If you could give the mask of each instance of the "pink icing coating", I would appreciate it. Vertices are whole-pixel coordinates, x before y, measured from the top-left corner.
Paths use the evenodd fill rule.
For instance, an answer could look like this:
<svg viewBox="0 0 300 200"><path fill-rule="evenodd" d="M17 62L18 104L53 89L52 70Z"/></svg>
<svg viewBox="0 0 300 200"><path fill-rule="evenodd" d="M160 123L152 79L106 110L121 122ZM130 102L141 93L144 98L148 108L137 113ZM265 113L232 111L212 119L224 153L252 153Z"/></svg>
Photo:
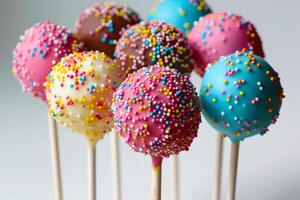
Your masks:
<svg viewBox="0 0 300 200"><path fill-rule="evenodd" d="M197 135L198 128L200 120L200 106L198 97L194 87L187 76L182 75L175 69L165 68L155 66L151 67L145 67L129 75L114 94L112 108L115 118L115 126L118 132L124 140L133 150L150 155L153 159L153 165L156 166L160 164L163 157L168 157L171 155L177 154L181 151L188 150L193 140Z"/></svg>
<svg viewBox="0 0 300 200"><path fill-rule="evenodd" d="M45 93L44 83L48 74L50 73L52 66L58 62L63 57L69 54L73 51L78 51L82 49L82 44L75 39L67 28L55 24L48 21L43 22L39 22L25 31L24 35L21 36L21 40L13 51L13 61L12 59L13 72L22 85L23 91L31 92L33 96L41 98L44 102L46 100Z"/></svg>
<svg viewBox="0 0 300 200"><path fill-rule="evenodd" d="M240 51L244 49L251 50L257 55L264 57L264 54L261 40L253 24L245 19L240 15L221 13L213 13L207 15L203 17L196 23L191 31L188 35L188 38L191 44L194 53L197 66L195 70L202 77L206 68L209 63L213 63L218 60L221 56L225 56L239 50Z"/></svg>
<svg viewBox="0 0 300 200"><path fill-rule="evenodd" d="M152 157L152 167L154 168L158 167L162 165L163 158L161 157Z"/></svg>

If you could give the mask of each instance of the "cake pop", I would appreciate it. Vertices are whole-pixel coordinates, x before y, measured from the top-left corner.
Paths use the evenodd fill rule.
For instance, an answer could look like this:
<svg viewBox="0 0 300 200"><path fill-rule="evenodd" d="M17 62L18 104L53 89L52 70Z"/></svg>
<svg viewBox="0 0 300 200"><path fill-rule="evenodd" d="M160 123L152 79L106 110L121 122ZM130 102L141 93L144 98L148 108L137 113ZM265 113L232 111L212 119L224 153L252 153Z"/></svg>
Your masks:
<svg viewBox="0 0 300 200"><path fill-rule="evenodd" d="M155 20L150 22L142 22L129 28L126 32L125 31L117 44L115 54L116 61L121 68L127 74L144 67L155 65L162 67L166 67L175 68L182 73L187 73L191 72L194 66L194 63L188 42L181 31L166 23Z"/></svg>
<svg viewBox="0 0 300 200"><path fill-rule="evenodd" d="M253 24L245 19L241 15L222 13L212 13L202 17L201 17L199 21L195 23L194 27L188 35L188 38L193 50L195 57L196 62L196 66L195 71L202 77L208 64L211 63L211 64L218 60L221 56L225 56L233 53L236 51L241 51L244 49L250 50L260 57L264 57L264 54L261 40Z"/></svg>
<svg viewBox="0 0 300 200"><path fill-rule="evenodd" d="M283 96L283 92L278 75L268 63L260 57L252 54L251 52L238 52L221 58L211 67L209 67L203 78L200 95L204 110L203 114L211 125L220 132L228 136L232 141L237 142L254 135L266 133L270 124L276 121L280 109Z"/></svg>
<svg viewBox="0 0 300 200"><path fill-rule="evenodd" d="M48 21L43 22L39 22L25 31L24 35L20 37L20 41L13 51L12 70L15 76L20 82L24 91L31 92L34 97L37 97L44 101L46 100L45 93L45 89L43 85L46 80L46 77L51 70L52 65L56 64L62 57L74 51L80 51L82 48L82 43L78 42L76 38L71 33L67 28L60 26ZM53 175L55 190L55 200L62 200L63 198L60 163L59 146L56 123L49 115L49 125L50 141L53 170Z"/></svg>
<svg viewBox="0 0 300 200"><path fill-rule="evenodd" d="M86 136L88 140L88 162L89 200L96 200L96 144L105 134L110 132L113 127L113 115L110 108L111 106L113 92L115 91L121 81L125 78L122 72L109 57L104 54L97 51L89 51L91 52L73 53L63 58L58 64L54 66L52 71L47 78L46 87L46 91L49 109L53 117L62 124L70 128L75 132L80 133Z"/></svg>
<svg viewBox="0 0 300 200"><path fill-rule="evenodd" d="M212 11L210 9L204 0L162 0L152 9L151 10L146 19L150 21L155 19L169 23L178 28L186 34L193 26L194 22L198 20L201 17L206 15Z"/></svg>
<svg viewBox="0 0 300 200"><path fill-rule="evenodd" d="M197 136L198 127L200 119L200 106L195 88L186 76L181 75L177 70L155 66L143 68L134 73L129 75L114 94L112 109L115 116L115 123L116 129L130 147L136 151L148 154L154 158L161 158L176 154L183 150L187 150L195 137Z"/></svg>
<svg viewBox="0 0 300 200"><path fill-rule="evenodd" d="M75 32L78 37L83 41L88 49L93 50L98 50L103 52L112 58L115 48L116 43L126 29L135 24L140 22L139 16L133 11L125 6L110 2L103 3L97 3L92 6L88 8L81 14L77 20L76 25Z"/></svg>
<svg viewBox="0 0 300 200"><path fill-rule="evenodd" d="M117 131L127 144L134 150L145 154L149 154L152 158L154 187L153 190L153 199L157 200L160 199L160 189L161 163L163 158L171 155L175 155L184 150L188 150L193 140L197 135L198 128L200 120L200 106L198 97L194 87L187 76L182 75L176 69L164 68L157 66L149 66L141 69L129 75L114 94L112 108L115 118L115 126Z"/></svg>
<svg viewBox="0 0 300 200"><path fill-rule="evenodd" d="M12 62L13 68L13 73L22 85L23 91L31 92L33 96L41 98L44 102L46 100L44 91L45 89L43 85L47 76L51 70L51 67L57 63L61 58L73 52L82 50L82 45L72 34L68 29L63 26L60 26L48 21L43 22L39 22L25 31L24 35L20 37L20 41L13 51L13 58Z"/></svg>
<svg viewBox="0 0 300 200"><path fill-rule="evenodd" d="M124 78L124 76L122 72L109 57L102 53L91 51L92 52L74 53L65 57L56 65L53 68L47 79L46 85L46 89L49 108L52 115L56 119L62 124L70 128L75 132L83 134L88 138L91 143L95 143L113 128L113 115L110 110L112 95L119 84Z"/></svg>
<svg viewBox="0 0 300 200"><path fill-rule="evenodd" d="M77 20L75 30L76 35L83 41L84 41L88 49L93 50L98 50L103 52L112 58L114 53L116 44L119 39L124 31L131 26L135 24L141 22L138 14L133 11L125 6L118 4L110 2L105 2L103 3L97 3L92 6L88 8L81 14ZM118 140L117 136L115 132L111 133L112 141L111 145L112 153L112 161L113 169L114 189L113 193L115 197L115 200L121 200L121 195L119 169L119 159Z"/></svg>
<svg viewBox="0 0 300 200"><path fill-rule="evenodd" d="M227 200L235 200L236 181L238 160L239 148L239 142L249 137L259 134L263 135L267 132L270 124L275 123L278 117L284 95L279 76L269 64L262 58L250 52L241 52L237 52L219 59L216 63L209 67L204 75L200 93L201 101L203 108L203 114L211 126L215 128L218 132L227 135L232 142L230 166L230 176L229 174Z"/></svg>
<svg viewBox="0 0 300 200"><path fill-rule="evenodd" d="M191 44L195 57L196 63L195 70L201 77L205 71L208 64L213 63L219 59L219 57L233 53L237 50L248 49L252 49L257 54L264 57L261 41L255 29L253 24L242 17L238 15L222 13L213 13L207 15L199 20L188 35L188 38ZM216 163L215 174L213 184L212 200L220 200L221 186L222 163L223 151L223 135L219 133L216 137Z"/></svg>

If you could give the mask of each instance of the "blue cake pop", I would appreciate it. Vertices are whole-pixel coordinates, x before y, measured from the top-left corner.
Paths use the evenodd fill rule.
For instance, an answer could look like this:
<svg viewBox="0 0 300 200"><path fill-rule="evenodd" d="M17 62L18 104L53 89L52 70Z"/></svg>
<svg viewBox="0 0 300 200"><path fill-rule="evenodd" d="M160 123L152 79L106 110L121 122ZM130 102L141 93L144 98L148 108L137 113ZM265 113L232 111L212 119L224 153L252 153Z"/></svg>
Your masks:
<svg viewBox="0 0 300 200"><path fill-rule="evenodd" d="M259 134L263 134L268 131L268 127L271 123L275 123L278 117L284 95L279 76L269 64L264 59L249 52L238 52L228 56L222 57L208 69L203 78L200 94L201 102L203 106L203 114L211 126L215 128L218 132L226 135L230 138L232 142L238 142L246 138Z"/></svg>
<svg viewBox="0 0 300 200"><path fill-rule="evenodd" d="M147 17L147 20L150 21L156 19L170 24L182 30L185 34L193 27L193 23L199 19L201 17L212 12L204 0L161 0L150 12Z"/></svg>

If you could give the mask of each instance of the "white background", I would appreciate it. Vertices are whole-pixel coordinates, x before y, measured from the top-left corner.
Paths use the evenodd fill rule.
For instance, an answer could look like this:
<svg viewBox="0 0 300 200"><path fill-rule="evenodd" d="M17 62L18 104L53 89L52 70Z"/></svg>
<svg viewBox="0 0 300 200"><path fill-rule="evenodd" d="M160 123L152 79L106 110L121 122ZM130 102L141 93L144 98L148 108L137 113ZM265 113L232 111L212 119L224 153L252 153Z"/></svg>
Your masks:
<svg viewBox="0 0 300 200"><path fill-rule="evenodd" d="M281 75L283 85L287 97L284 101L278 123L270 127L270 132L264 136L256 136L247 140L241 144L237 191L237 200L300 200L300 194L300 134L297 128L300 122L299 111L300 94L299 85L300 30L299 13L300 2L296 0L275 1L267 0L228 0L224 1L216 0L209 0L209 4L216 11L224 11L240 13L255 23L264 43L264 47L267 59ZM41 0L0 0L0 56L1 60L0 75L0 106L0 200L53 200L53 194L46 107L43 103L27 94L21 92L20 86L11 73L11 50L16 44L20 35L36 21L48 19L73 29L76 18L83 9L89 6L96 1L86 0L53 0L49 1ZM210 199L211 194L214 154L214 146L215 132L205 121L200 125L199 136L192 145L190 151L181 154L181 195L183 200L189 200ZM75 134L63 127L59 127L65 196L65 200L81 200L86 199L86 147L85 138ZM124 200L141 200L150 199L150 158L131 151L122 143L121 147L122 159L122 181ZM111 165L109 143L111 137L107 136L99 144L97 153L98 165L98 199L111 200L112 196ZM145 18L152 1L142 0L125 0L121 2L138 11ZM169 164L167 159L163 170L163 200L170 199ZM225 145L224 174L223 185L224 189L227 182L229 143L228 140ZM194 73L191 80L199 87L201 81Z"/></svg>

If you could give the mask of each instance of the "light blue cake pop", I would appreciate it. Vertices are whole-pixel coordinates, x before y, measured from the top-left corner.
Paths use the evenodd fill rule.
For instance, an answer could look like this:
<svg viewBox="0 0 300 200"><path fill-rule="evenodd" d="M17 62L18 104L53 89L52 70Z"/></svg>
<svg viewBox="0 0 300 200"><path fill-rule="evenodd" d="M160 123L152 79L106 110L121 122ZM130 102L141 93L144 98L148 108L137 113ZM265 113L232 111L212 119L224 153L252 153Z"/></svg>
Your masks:
<svg viewBox="0 0 300 200"><path fill-rule="evenodd" d="M269 64L264 59L249 52L237 52L228 56L222 57L214 64L210 66L204 75L200 92L200 96L203 107L203 114L211 126L215 128L220 133L224 134L230 138L232 142L238 142L246 138L259 134L263 134L267 132L270 124L275 122L278 117L284 95L279 76Z"/></svg>
<svg viewBox="0 0 300 200"><path fill-rule="evenodd" d="M192 28L194 22L198 20L201 17L212 12L204 0L161 0L150 12L147 17L147 20L150 21L156 19L170 24L178 28L184 32L186 34L188 30Z"/></svg>

